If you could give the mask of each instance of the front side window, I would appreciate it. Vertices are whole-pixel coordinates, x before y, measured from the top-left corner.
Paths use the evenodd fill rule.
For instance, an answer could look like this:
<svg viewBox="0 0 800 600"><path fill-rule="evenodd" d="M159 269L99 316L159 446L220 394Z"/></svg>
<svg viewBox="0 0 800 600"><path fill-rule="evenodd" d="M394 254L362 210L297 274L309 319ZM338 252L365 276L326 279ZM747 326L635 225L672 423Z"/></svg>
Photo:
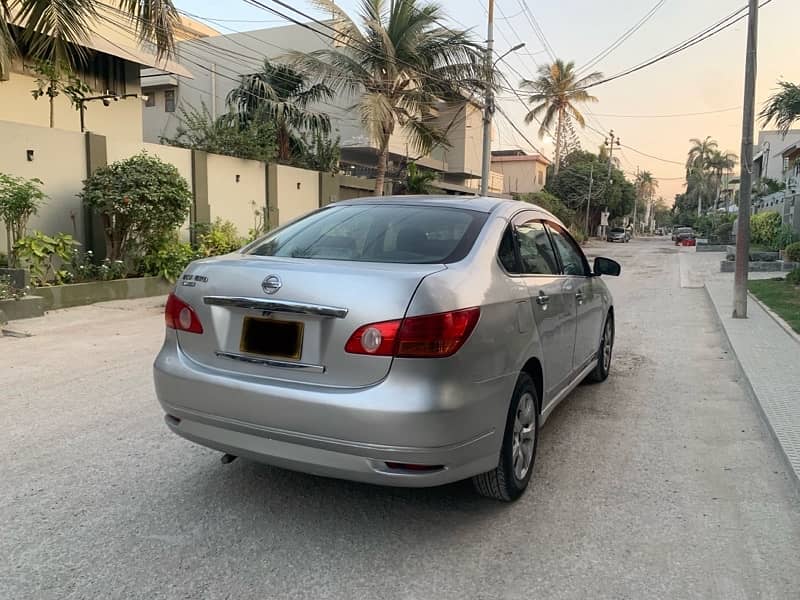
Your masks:
<svg viewBox="0 0 800 600"><path fill-rule="evenodd" d="M527 274L559 274L558 264L551 244L544 226L540 221L529 221L519 225L516 229L521 265L521 272Z"/></svg>
<svg viewBox="0 0 800 600"><path fill-rule="evenodd" d="M555 247L561 262L563 274L568 275L584 276L588 275L588 264L581 250L568 234L559 226L548 222L547 228L551 235Z"/></svg>
<svg viewBox="0 0 800 600"><path fill-rule="evenodd" d="M165 112L175 112L175 90L167 90L164 92L165 98Z"/></svg>
<svg viewBox="0 0 800 600"><path fill-rule="evenodd" d="M455 262L464 258L472 247L487 217L485 213L465 209L403 205L358 204L334 206L314 213L275 231L244 249L245 253L255 255L387 263L426 264Z"/></svg>

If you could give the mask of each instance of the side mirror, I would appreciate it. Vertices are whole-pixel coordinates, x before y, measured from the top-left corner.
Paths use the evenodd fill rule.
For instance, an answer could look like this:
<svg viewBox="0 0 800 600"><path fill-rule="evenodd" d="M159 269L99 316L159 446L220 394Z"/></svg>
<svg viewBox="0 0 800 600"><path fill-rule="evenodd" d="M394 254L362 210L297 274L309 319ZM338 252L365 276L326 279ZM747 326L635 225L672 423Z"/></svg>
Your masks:
<svg viewBox="0 0 800 600"><path fill-rule="evenodd" d="M617 262L611 259L603 257L596 257L594 261L593 271L594 275L602 275L619 276L621 272L621 265Z"/></svg>

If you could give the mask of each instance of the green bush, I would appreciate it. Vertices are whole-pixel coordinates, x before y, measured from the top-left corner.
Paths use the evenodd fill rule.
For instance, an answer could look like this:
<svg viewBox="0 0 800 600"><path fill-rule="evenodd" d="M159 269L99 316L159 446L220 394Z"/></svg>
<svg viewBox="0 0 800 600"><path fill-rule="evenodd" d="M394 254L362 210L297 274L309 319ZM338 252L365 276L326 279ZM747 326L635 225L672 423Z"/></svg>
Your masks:
<svg viewBox="0 0 800 600"><path fill-rule="evenodd" d="M775 212L762 212L754 215L751 220L751 242L756 245L760 245L770 249L777 249L782 226L782 218L780 214Z"/></svg>
<svg viewBox="0 0 800 600"><path fill-rule="evenodd" d="M579 244L583 244L586 240L586 236L582 230L578 228L574 225L569 225L569 231L572 236Z"/></svg>
<svg viewBox="0 0 800 600"><path fill-rule="evenodd" d="M28 179L7 175L0 172L0 219L5 223L7 246L7 264L12 267L16 266L15 245L25 236L28 220L37 213L39 208L48 197L40 188L42 181L38 179Z"/></svg>
<svg viewBox="0 0 800 600"><path fill-rule="evenodd" d="M0 300L14 299L17 300L27 295L28 289L20 289L15 287L10 276L4 275L0 275Z"/></svg>
<svg viewBox="0 0 800 600"><path fill-rule="evenodd" d="M229 221L223 221L218 218L211 224L199 224L195 226L197 251L199 255L205 257L216 256L230 253L239 249L244 246L246 241L240 237L234 224Z"/></svg>
<svg viewBox="0 0 800 600"><path fill-rule="evenodd" d="M784 254L787 259L792 262L800 262L800 242L795 242L785 247Z"/></svg>
<svg viewBox="0 0 800 600"><path fill-rule="evenodd" d="M787 224L783 224L778 231L775 240L775 245L776 249L783 250L788 246L797 241L798 241L798 237L791 226Z"/></svg>
<svg viewBox="0 0 800 600"><path fill-rule="evenodd" d="M180 241L177 234L172 233L149 248L139 262L139 269L143 275L161 276L173 283L177 279L190 262L198 258L197 254L190 244Z"/></svg>
<svg viewBox="0 0 800 600"><path fill-rule="evenodd" d="M786 279L787 282L793 285L800 285L800 268L796 268L787 274Z"/></svg>
<svg viewBox="0 0 800 600"><path fill-rule="evenodd" d="M79 245L70 234L60 233L52 237L37 231L31 235L21 239L14 245L14 251L20 263L29 268L33 285L42 286L52 282L58 285L68 282L70 273L68 269L60 268L70 261L74 246Z"/></svg>
<svg viewBox="0 0 800 600"><path fill-rule="evenodd" d="M84 189L80 195L86 205L101 215L106 242L106 256L112 261L121 260L127 263L141 254L143 248L154 240L162 240L184 222L190 209L191 194L188 184L174 166L144 152L124 160L119 161L95 171L84 183Z"/></svg>
<svg viewBox="0 0 800 600"><path fill-rule="evenodd" d="M66 283L78 283L90 281L106 281L125 278L128 271L126 266L122 260L112 261L107 258L98 264L95 261L93 253L91 250L84 252L78 249L74 249L71 260L69 276L64 278Z"/></svg>
<svg viewBox="0 0 800 600"><path fill-rule="evenodd" d="M715 242L724 244L729 242L732 236L733 226L732 222L723 222L716 225L712 231L710 239Z"/></svg>

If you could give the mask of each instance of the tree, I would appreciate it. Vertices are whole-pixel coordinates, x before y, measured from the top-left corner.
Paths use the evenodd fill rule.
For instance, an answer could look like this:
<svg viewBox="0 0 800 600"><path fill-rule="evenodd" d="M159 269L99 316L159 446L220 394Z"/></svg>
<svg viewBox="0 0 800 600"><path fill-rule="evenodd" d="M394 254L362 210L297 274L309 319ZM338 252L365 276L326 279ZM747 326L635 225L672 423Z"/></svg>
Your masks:
<svg viewBox="0 0 800 600"><path fill-rule="evenodd" d="M760 114L764 126L767 126L770 122L774 122L784 138L794 122L800 119L800 85L784 81L779 81L778 83L780 90L771 95L765 103Z"/></svg>
<svg viewBox="0 0 800 600"><path fill-rule="evenodd" d="M85 204L101 216L106 240L106 257L113 261L131 259L142 246L165 238L184 222L189 211L192 195L187 182L175 167L143 152L125 160L118 161L97 170L84 181L84 188L80 196Z"/></svg>
<svg viewBox="0 0 800 600"><path fill-rule="evenodd" d="M87 58L87 49L81 44L89 39L95 21L100 17L99 12L105 3L101 0L63 0L56 2L49 0L0 0L0 73L6 73L10 65L10 60L23 46L33 58L56 64L64 63L71 67ZM171 55L174 49L174 31L180 22L180 17L172 0L114 0L115 8L127 14L131 21L131 27L137 34L140 40L154 42L158 58ZM15 23L23 23L21 34L17 35L9 24L11 14L15 14Z"/></svg>
<svg viewBox="0 0 800 600"><path fill-rule="evenodd" d="M711 172L715 190L714 199L714 208L716 211L719 200L724 173L732 170L735 166L738 159L737 155L729 152L721 152L715 149L708 158L707 163L707 167Z"/></svg>
<svg viewBox="0 0 800 600"><path fill-rule="evenodd" d="M303 144L303 148L302 167L326 173L336 174L339 170L339 166L341 151L339 138L332 139L329 135L321 132L316 132L310 142L304 137Z"/></svg>
<svg viewBox="0 0 800 600"><path fill-rule="evenodd" d="M446 128L440 127L434 122L436 104L443 100L456 99L464 101L463 94L480 87L485 75L480 47L472 41L468 33L441 25L445 16L440 6L420 0L395 0L387 7L385 0L363 0L358 20L361 26L332 0L314 0L312 4L335 19L339 43L332 47L305 54L297 52L291 53L296 65L307 72L318 74L332 90L357 97L356 105L362 124L377 147L377 169L375 193L382 195L387 168L389 144L398 126L405 132L410 148L425 155L438 145L447 145Z"/></svg>
<svg viewBox="0 0 800 600"><path fill-rule="evenodd" d="M304 144L303 135L329 134L330 130L330 120L327 114L309 109L312 104L329 100L333 97L333 91L323 83L310 83L306 75L287 65L270 63L266 58L260 72L242 76L240 84L229 93L227 98L228 104L236 109L243 123L249 123L257 118L272 121L276 130L278 151L277 159L288 163L291 157L301 155Z"/></svg>
<svg viewBox="0 0 800 600"><path fill-rule="evenodd" d="M40 188L43 182L38 179L26 179L0 173L0 219L5 223L8 265L13 268L16 264L15 246L25 235L28 222L31 216L37 214L39 208L48 197Z"/></svg>
<svg viewBox="0 0 800 600"><path fill-rule="evenodd" d="M243 124L236 114L228 113L213 119L205 104L201 104L201 109L179 107L179 124L174 137L161 136L160 143L246 159L259 160L269 162L275 158L276 144L275 126L265 118L255 118Z"/></svg>
<svg viewBox="0 0 800 600"><path fill-rule="evenodd" d="M631 212L636 194L634 185L626 180L623 172L611 164L611 179L608 181L609 161L587 151L575 151L566 157L558 174L553 173L548 179L545 190L560 199L568 210L585 212L587 199L589 195L590 179L594 179L591 188L590 219L590 232L600 221L600 214L605 206L608 210L612 219L624 216Z"/></svg>
<svg viewBox="0 0 800 600"><path fill-rule="evenodd" d="M405 185L405 190L407 194L430 194L435 190L431 184L438 178L433 171L425 170L420 170L413 161L408 164Z"/></svg>
<svg viewBox="0 0 800 600"><path fill-rule="evenodd" d="M55 63L44 61L37 61L34 67L34 71L37 75L36 82L37 88L31 91L33 98L37 101L40 97L47 96L49 100L49 125L51 129L55 126L54 119L55 98L62 93L66 95L75 109L79 110L84 98L92 89L75 75L70 72L69 66L62 62Z"/></svg>
<svg viewBox="0 0 800 600"><path fill-rule="evenodd" d="M543 138L555 123L555 139L554 174L558 174L561 160L561 147L565 133L564 129L567 119L574 119L581 127L585 127L585 119L575 106L579 103L598 102L597 98L585 91L584 87L602 78L602 74L597 71L578 79L573 61L566 63L558 58L553 64L539 66L539 77L534 80L523 80L520 84L522 88L532 91L528 101L534 108L524 116L527 125L534 120L540 120L539 137Z"/></svg>
<svg viewBox="0 0 800 600"><path fill-rule="evenodd" d="M648 170L637 173L635 182L636 190L636 200L637 210L633 211L637 213L637 219L643 220L646 228L650 228L652 204L655 191L658 187L658 182ZM644 203L643 211L639 213L638 208L640 200ZM638 223L633 226L638 226Z"/></svg>
<svg viewBox="0 0 800 600"><path fill-rule="evenodd" d="M702 212L703 200L710 198L713 187L713 182L708 169L709 161L713 154L718 151L718 143L709 136L704 139L694 138L690 139L691 146L687 154L686 169L687 196L696 200L698 217ZM707 207L709 202L705 202Z"/></svg>

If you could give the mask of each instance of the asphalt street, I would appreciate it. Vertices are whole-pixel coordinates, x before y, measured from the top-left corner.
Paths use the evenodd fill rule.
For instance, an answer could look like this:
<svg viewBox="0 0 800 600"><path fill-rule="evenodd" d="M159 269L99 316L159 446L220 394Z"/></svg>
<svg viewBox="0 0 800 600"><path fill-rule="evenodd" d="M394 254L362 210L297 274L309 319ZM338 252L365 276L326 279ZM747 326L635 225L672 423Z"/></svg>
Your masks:
<svg viewBox="0 0 800 600"><path fill-rule="evenodd" d="M518 502L507 506L475 496L469 483L424 490L382 488L298 474L242 460L223 466L217 454L174 436L164 425L151 382L151 363L162 341L162 299L118 302L53 312L41 319L12 322L12 329L31 332L29 338L0 337L0 406L3 459L0 468L0 596L4 599L425 599L794 599L800 598L800 494L752 400L739 384L736 366L722 338L704 290L680 288L678 252L667 240L593 245L590 253L608 255L623 262L623 277L608 281L616 299L617 339L611 377L605 384L580 386L555 412L542 431L531 490Z"/></svg>

